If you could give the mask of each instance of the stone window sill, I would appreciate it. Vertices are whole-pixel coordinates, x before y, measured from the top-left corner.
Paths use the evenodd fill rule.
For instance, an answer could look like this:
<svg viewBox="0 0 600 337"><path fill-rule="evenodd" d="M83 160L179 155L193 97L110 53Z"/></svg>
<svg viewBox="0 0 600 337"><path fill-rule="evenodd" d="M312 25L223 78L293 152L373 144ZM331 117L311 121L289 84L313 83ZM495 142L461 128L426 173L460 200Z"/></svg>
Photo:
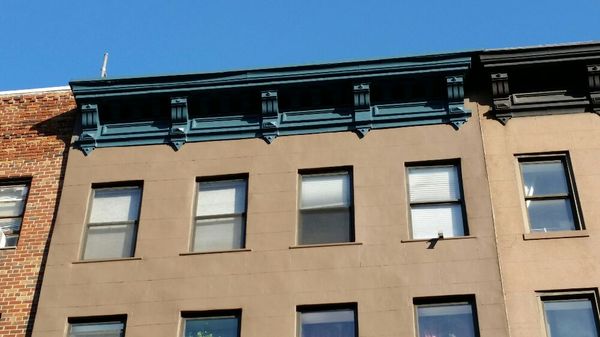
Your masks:
<svg viewBox="0 0 600 337"><path fill-rule="evenodd" d="M80 264L93 263L110 262L127 261L142 260L142 258L140 257L127 257L123 258L116 258L96 259L85 260L75 261L71 263L73 264Z"/></svg>
<svg viewBox="0 0 600 337"><path fill-rule="evenodd" d="M567 231L545 232L541 232L523 233L523 240L536 240L551 239L572 238L589 237L589 232L586 230L574 230L572 231Z"/></svg>
<svg viewBox="0 0 600 337"><path fill-rule="evenodd" d="M201 255L214 254L227 253L244 252L248 252L252 251L251 249L247 248L242 248L240 249L221 250L213 251L192 252L181 253L179 254L180 256Z"/></svg>
<svg viewBox="0 0 600 337"><path fill-rule="evenodd" d="M16 246L13 246L9 247L4 247L0 248L0 251L6 250L7 251L12 250L16 250L17 247Z"/></svg>
<svg viewBox="0 0 600 337"><path fill-rule="evenodd" d="M453 237L435 238L417 239L413 239L401 240L402 243L421 242L442 241L456 240L469 239L473 239L478 238L475 236L456 236L458 237Z"/></svg>
<svg viewBox="0 0 600 337"><path fill-rule="evenodd" d="M344 242L342 243L332 243L318 244L298 245L290 246L289 249L314 248L321 247L331 247L346 246L350 246L361 245L364 243L360 242Z"/></svg>

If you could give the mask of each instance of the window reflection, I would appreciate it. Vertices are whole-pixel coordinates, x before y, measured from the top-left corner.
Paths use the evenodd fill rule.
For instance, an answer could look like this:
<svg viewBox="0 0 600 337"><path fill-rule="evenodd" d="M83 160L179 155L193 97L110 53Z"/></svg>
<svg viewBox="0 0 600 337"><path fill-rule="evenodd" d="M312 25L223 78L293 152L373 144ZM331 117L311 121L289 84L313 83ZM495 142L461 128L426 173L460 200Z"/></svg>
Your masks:
<svg viewBox="0 0 600 337"><path fill-rule="evenodd" d="M469 303L456 303L454 304L437 304L417 305L417 312L419 337L476 337L473 315L472 305Z"/></svg>

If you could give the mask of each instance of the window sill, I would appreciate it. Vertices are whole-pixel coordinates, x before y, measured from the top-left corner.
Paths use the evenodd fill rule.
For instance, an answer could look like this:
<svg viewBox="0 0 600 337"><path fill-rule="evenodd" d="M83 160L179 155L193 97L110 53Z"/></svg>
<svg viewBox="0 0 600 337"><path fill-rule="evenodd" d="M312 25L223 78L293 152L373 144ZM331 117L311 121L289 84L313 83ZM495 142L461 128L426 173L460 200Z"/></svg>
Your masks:
<svg viewBox="0 0 600 337"><path fill-rule="evenodd" d="M138 260L142 260L142 258L140 257L126 257L124 258L116 258L96 259L85 260L75 261L71 263L74 264L80 264L93 263L108 262L129 261Z"/></svg>
<svg viewBox="0 0 600 337"><path fill-rule="evenodd" d="M344 242L342 243L330 243L318 244L300 245L290 246L289 249L314 248L321 247L329 247L346 246L350 246L361 245L364 243L360 242Z"/></svg>
<svg viewBox="0 0 600 337"><path fill-rule="evenodd" d="M570 231L566 231L546 232L541 232L523 233L523 240L536 240L551 239L572 238L585 237L589 237L589 232L586 230L574 230Z"/></svg>
<svg viewBox="0 0 600 337"><path fill-rule="evenodd" d="M465 236L449 237L439 238L435 237L433 238L417 239L413 239L401 240L401 243L423 242L440 241L458 240L467 239L473 239L477 238L476 236L472 236L468 235L470 236Z"/></svg>
<svg viewBox="0 0 600 337"><path fill-rule="evenodd" d="M10 250L16 250L17 247L16 246L13 246L9 247L4 247L0 248L0 251L7 250L7 251Z"/></svg>
<svg viewBox="0 0 600 337"><path fill-rule="evenodd" d="M244 252L248 252L252 251L252 249L246 248L242 248L240 249L220 250L215 251L211 251L193 252L180 253L179 256L202 255L213 254L227 253Z"/></svg>

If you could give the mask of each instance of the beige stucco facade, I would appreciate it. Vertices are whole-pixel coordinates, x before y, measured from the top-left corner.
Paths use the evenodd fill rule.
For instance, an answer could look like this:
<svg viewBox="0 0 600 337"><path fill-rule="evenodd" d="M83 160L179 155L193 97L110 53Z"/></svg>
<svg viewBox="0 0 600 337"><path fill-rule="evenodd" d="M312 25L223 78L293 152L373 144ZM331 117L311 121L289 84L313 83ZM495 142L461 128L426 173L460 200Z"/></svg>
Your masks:
<svg viewBox="0 0 600 337"><path fill-rule="evenodd" d="M598 207L600 200L600 171L598 163L600 156L600 120L596 114L586 113L516 118L512 119L505 125L486 117L489 107L482 105L479 112L483 133L487 168L494 210L494 219L498 241L498 253L502 274L511 337L545 337L543 315L539 295L546 291L562 292L576 290L595 290L600 284L600 272L598 268L600 240L597 236L599 225ZM529 229L517 155L547 153L568 152L585 230L549 233L529 234Z"/></svg>
<svg viewBox="0 0 600 337"><path fill-rule="evenodd" d="M499 271L488 183L479 118L475 115L457 131L448 125L438 125L374 130L361 140L353 131L280 137L270 144L258 139L189 143L177 152L166 145L100 148L87 157L80 150L70 149L61 201L50 250L33 336L61 337L67 334L68 318L127 314L127 337L180 336L181 312L223 309L242 309L241 335L245 337L261 336L296 336L296 306L310 304L357 303L359 336L415 336L414 298L453 295L474 295L480 334L487 337L508 336L505 309ZM430 250L430 242L409 240L406 163L446 159L460 159L469 237L441 240ZM350 166L353 173L355 244L295 248L297 225L298 169ZM189 251L197 177L248 173L248 192L246 250L211 254L181 255ZM81 263L80 256L92 184L118 181L143 181L143 195L134 259ZM474 111L479 110L475 104L467 102L466 106Z"/></svg>

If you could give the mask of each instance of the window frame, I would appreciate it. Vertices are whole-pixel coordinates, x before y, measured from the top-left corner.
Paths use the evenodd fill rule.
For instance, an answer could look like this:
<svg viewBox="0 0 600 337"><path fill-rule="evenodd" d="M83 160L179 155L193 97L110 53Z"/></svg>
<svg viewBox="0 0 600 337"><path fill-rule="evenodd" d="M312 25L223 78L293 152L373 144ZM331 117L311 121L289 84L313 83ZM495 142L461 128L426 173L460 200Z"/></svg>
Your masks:
<svg viewBox="0 0 600 337"><path fill-rule="evenodd" d="M297 200L296 234L295 245L300 246L327 245L347 243L352 243L356 242L355 223L354 198L354 181L353 166L339 166L337 167L314 168L304 169L300 169L299 168L297 182L298 187ZM349 240L331 243L325 243L305 244L300 242L300 227L302 223L302 213L303 211L301 206L302 194L302 176L332 176L339 175L344 174L348 175L349 185L349 207L337 207L321 208L312 211L319 212L325 210L348 210L349 222Z"/></svg>
<svg viewBox="0 0 600 337"><path fill-rule="evenodd" d="M537 291L536 294L541 317L541 323L544 337L550 337L550 334L548 330L547 318L546 311L544 307L544 300L563 300L586 299L590 300L592 307L597 335L600 336L600 303L598 289L575 289L573 290L569 290L561 291L557 290L547 291Z"/></svg>
<svg viewBox="0 0 600 337"><path fill-rule="evenodd" d="M463 304L467 304L471 306L472 315L472 319L475 337L481 337L480 331L476 300L475 295L450 295L448 296L424 297L419 297L413 298L413 308L415 332L415 336L419 337L420 333L418 309L420 307L430 307L454 305Z"/></svg>
<svg viewBox="0 0 600 337"><path fill-rule="evenodd" d="M91 324L96 324L123 323L123 328L122 337L126 336L127 322L127 314L117 314L115 315L87 316L83 317L67 317L67 337L71 337L71 330L73 325L82 324L80 325Z"/></svg>
<svg viewBox="0 0 600 337"><path fill-rule="evenodd" d="M581 231L586 229L583 219L573 172L570 157L568 152L551 152L547 153L516 154L519 175L521 199L524 210L524 214L526 225L526 229L528 233L549 233L553 232L532 231L532 227L527 206L527 200L562 200L569 199L575 229L571 230L562 230L557 232ZM521 163L549 163L557 161L561 163L567 184L568 191L568 195L548 195L527 197L525 191L525 181Z"/></svg>
<svg viewBox="0 0 600 337"><path fill-rule="evenodd" d="M185 337L186 327L186 322L189 320L199 319L222 318L233 317L237 319L238 326L237 337L241 337L242 319L242 311L241 307L236 309L211 310L197 311L182 311L180 315L181 322L179 326L180 326L180 332L177 336Z"/></svg>
<svg viewBox="0 0 600 337"><path fill-rule="evenodd" d="M188 246L188 253L206 253L222 251L224 250L207 250L195 251L194 246L196 235L196 224L198 220L209 219L216 219L228 217L233 217L237 216L237 213L227 214L223 214L208 216L198 216L197 214L200 191L200 184L204 182L217 182L241 180L245 181L246 187L244 205L244 212L240 214L242 221L241 247L236 249L246 249L247 225L249 187L249 173L241 173L239 174L233 174L213 176L207 176L197 177L195 181L194 201L192 213L192 221ZM230 248L224 251L232 250Z"/></svg>
<svg viewBox="0 0 600 337"><path fill-rule="evenodd" d="M27 187L27 193L23 201L23 207L22 211L19 216L0 216L0 220L7 219L16 219L20 218L21 221L17 235L17 239L14 246L0 247L0 250L7 249L17 249L20 239L26 212L27 210L27 206L31 192L32 178L30 177L24 177L26 178L10 179L4 180L0 180L0 187L17 186L23 186ZM14 233L10 235L15 235Z"/></svg>
<svg viewBox="0 0 600 337"><path fill-rule="evenodd" d="M336 303L316 304L300 305L296 306L296 337L302 337L302 313L308 313L321 312L339 310L352 310L354 314L354 325L355 337L360 336L359 332L358 311L358 302L348 302L346 303Z"/></svg>
<svg viewBox="0 0 600 337"><path fill-rule="evenodd" d="M135 257L137 245L137 238L143 200L143 181L127 181L125 182L95 183L91 185L91 191L89 196L87 213L86 215L81 247L79 256L81 261L105 260L104 259L110 260L127 259ZM138 188L140 192L140 196L137 214L137 220L133 221L124 221L101 223L90 223L90 218L92 213L95 194L96 190L113 189L127 189L129 188ZM95 227L110 226L113 225L133 225L132 244L130 256L86 259L85 255L88 239L89 227Z"/></svg>
<svg viewBox="0 0 600 337"><path fill-rule="evenodd" d="M463 227L463 235L454 237L466 237L471 235L469 228L466 208L465 195L463 185L461 161L459 157L455 159L447 159L426 161L410 162L405 163L406 191L406 195L408 207L408 227L410 240L421 240L414 238L413 228L412 209L413 205L417 206L430 205L460 205ZM456 200L441 201L411 202L410 193L410 169L421 168L433 168L435 167L456 167L456 170L459 187L460 199ZM433 237L432 239L438 239L438 237Z"/></svg>

